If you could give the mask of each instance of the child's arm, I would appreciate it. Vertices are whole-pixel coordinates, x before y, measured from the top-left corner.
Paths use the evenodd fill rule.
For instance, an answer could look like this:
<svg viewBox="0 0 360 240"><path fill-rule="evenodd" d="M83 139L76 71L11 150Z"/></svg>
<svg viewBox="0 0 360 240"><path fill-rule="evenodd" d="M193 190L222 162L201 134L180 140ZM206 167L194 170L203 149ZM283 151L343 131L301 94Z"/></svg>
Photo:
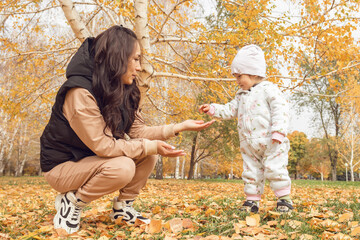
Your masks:
<svg viewBox="0 0 360 240"><path fill-rule="evenodd" d="M239 102L235 99L230 102L224 105L212 103L213 104L205 104L200 106L199 108L199 112L201 113L205 113L216 118L227 119L231 119L237 117L238 103Z"/></svg>
<svg viewBox="0 0 360 240"><path fill-rule="evenodd" d="M273 85L266 90L269 104L270 105L271 119L272 125L271 123L272 140L281 143L286 136L288 132L289 120L289 109L288 102L284 95L276 85Z"/></svg>

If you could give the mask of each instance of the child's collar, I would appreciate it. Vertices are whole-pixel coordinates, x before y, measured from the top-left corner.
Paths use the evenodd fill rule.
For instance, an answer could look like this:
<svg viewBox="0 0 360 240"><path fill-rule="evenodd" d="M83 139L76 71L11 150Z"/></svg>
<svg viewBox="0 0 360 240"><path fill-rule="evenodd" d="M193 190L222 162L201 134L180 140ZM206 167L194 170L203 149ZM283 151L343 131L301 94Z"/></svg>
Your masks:
<svg viewBox="0 0 360 240"><path fill-rule="evenodd" d="M266 81L264 80L263 80L259 82L254 84L249 90L247 90L239 89L236 94L245 93L250 92L252 88L253 88L263 83L264 82Z"/></svg>

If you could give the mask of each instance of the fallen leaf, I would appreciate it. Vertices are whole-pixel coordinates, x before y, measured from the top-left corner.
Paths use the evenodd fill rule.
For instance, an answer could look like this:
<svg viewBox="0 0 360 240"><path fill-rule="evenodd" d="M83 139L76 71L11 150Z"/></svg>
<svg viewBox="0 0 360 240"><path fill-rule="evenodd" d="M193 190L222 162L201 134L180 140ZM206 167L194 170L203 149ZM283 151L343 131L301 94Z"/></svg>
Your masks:
<svg viewBox="0 0 360 240"><path fill-rule="evenodd" d="M338 240L345 240L350 239L348 240L352 239L350 236L340 233L336 234L335 235L331 237L331 239Z"/></svg>
<svg viewBox="0 0 360 240"><path fill-rule="evenodd" d="M101 236L101 237L97 239L99 240L108 240L109 238L105 236Z"/></svg>
<svg viewBox="0 0 360 240"><path fill-rule="evenodd" d="M260 215L258 214L253 214L255 215L247 216L246 217L246 223L247 225L252 227L256 227L260 226Z"/></svg>
<svg viewBox="0 0 360 240"><path fill-rule="evenodd" d="M155 214L157 214L161 212L161 207L157 205L158 206L156 206L152 209L152 213Z"/></svg>
<svg viewBox="0 0 360 240"><path fill-rule="evenodd" d="M169 221L170 230L174 233L178 233L182 231L183 229L182 220L179 218L174 218Z"/></svg>
<svg viewBox="0 0 360 240"><path fill-rule="evenodd" d="M278 221L268 221L267 224L269 227L276 227L278 223Z"/></svg>
<svg viewBox="0 0 360 240"><path fill-rule="evenodd" d="M246 221L241 221L237 223L234 223L234 228L236 233L238 234L240 233L240 229L245 228L243 227L247 227Z"/></svg>
<svg viewBox="0 0 360 240"><path fill-rule="evenodd" d="M354 212L347 212L349 213L345 213L341 215L340 214L338 221L341 222L347 222L352 220L354 214L352 213Z"/></svg>
<svg viewBox="0 0 360 240"><path fill-rule="evenodd" d="M65 229L59 228L57 229L55 229L55 231L59 237L65 237L69 235L66 231Z"/></svg>
<svg viewBox="0 0 360 240"><path fill-rule="evenodd" d="M9 234L0 233L0 239L10 239L10 238Z"/></svg>
<svg viewBox="0 0 360 240"><path fill-rule="evenodd" d="M51 231L51 229L52 231L54 227L52 226L54 225L49 225L45 226L42 226L38 231L42 233Z"/></svg>
<svg viewBox="0 0 360 240"><path fill-rule="evenodd" d="M321 236L322 239L330 239L331 237L335 235L336 234L326 231L324 231Z"/></svg>
<svg viewBox="0 0 360 240"><path fill-rule="evenodd" d="M292 220L288 221L289 226L294 229L301 227L302 223L302 222L295 220Z"/></svg>
<svg viewBox="0 0 360 240"><path fill-rule="evenodd" d="M156 233L160 233L162 229L162 222L161 220L153 219L152 219L150 223L146 228L146 232L152 234Z"/></svg>
<svg viewBox="0 0 360 240"><path fill-rule="evenodd" d="M354 227L356 228L352 229L350 234L351 236L355 236L360 235L360 226L357 226L359 227Z"/></svg>
<svg viewBox="0 0 360 240"><path fill-rule="evenodd" d="M170 215L174 214L178 212L178 209L175 207L167 207L169 208L165 208L165 212L169 214Z"/></svg>
<svg viewBox="0 0 360 240"><path fill-rule="evenodd" d="M123 217L122 216L116 219L115 220L115 224L118 225L124 225L125 224L122 220Z"/></svg>
<svg viewBox="0 0 360 240"><path fill-rule="evenodd" d="M195 230L195 226L191 219L186 218L188 219L183 219L182 224L183 228L185 229L189 229L194 231Z"/></svg>
<svg viewBox="0 0 360 240"><path fill-rule="evenodd" d="M212 235L205 237L204 240L220 240L220 237L215 235Z"/></svg>
<svg viewBox="0 0 360 240"><path fill-rule="evenodd" d="M164 239L165 240L177 240L177 238L174 238L166 235Z"/></svg>
<svg viewBox="0 0 360 240"><path fill-rule="evenodd" d="M306 234L302 234L299 239L302 240L312 240L314 237L310 235Z"/></svg>
<svg viewBox="0 0 360 240"><path fill-rule="evenodd" d="M206 216L214 215L216 212L214 209L210 208L208 208L205 213L205 217Z"/></svg>

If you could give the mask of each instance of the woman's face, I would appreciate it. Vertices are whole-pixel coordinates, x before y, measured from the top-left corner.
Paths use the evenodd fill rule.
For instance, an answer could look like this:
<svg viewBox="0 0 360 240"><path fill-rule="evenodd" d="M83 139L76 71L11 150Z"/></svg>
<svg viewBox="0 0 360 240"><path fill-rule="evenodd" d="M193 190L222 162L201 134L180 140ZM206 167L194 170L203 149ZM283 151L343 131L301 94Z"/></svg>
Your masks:
<svg viewBox="0 0 360 240"><path fill-rule="evenodd" d="M140 46L138 42L136 42L134 46L134 49L132 54L129 59L127 67L127 70L124 75L122 75L121 79L122 83L127 85L131 85L135 79L138 75L138 71L141 71L140 59L141 55L141 51Z"/></svg>

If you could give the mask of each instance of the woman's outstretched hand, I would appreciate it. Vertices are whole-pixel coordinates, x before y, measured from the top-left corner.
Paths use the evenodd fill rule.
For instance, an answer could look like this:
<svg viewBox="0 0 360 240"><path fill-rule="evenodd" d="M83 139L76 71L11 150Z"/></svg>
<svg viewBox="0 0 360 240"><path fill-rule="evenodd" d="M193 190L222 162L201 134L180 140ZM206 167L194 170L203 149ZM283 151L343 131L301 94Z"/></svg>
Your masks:
<svg viewBox="0 0 360 240"><path fill-rule="evenodd" d="M160 156L171 157L184 156L185 154L184 150L175 150L175 147L170 145L165 142L158 140L157 143L157 148L158 154L162 155Z"/></svg>
<svg viewBox="0 0 360 240"><path fill-rule="evenodd" d="M214 120L212 120L208 122L204 122L203 120L187 120L181 123L175 124L174 129L175 133L178 133L184 131L200 131L208 127L216 121Z"/></svg>

